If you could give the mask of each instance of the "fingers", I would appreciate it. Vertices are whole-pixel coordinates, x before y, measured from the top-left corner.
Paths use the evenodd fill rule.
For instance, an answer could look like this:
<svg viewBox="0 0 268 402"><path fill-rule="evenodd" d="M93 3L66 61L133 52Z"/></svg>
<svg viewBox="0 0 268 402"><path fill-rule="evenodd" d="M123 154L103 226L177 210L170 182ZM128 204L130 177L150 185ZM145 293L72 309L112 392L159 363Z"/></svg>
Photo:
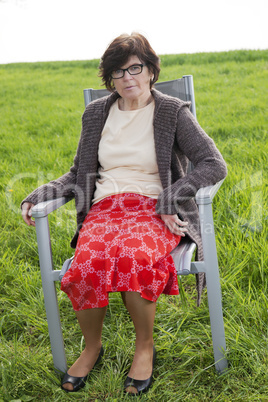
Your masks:
<svg viewBox="0 0 268 402"><path fill-rule="evenodd" d="M32 214L31 210L34 205L34 204L25 202L22 206L22 215L23 219L28 226L35 226L35 223L33 219L32 218Z"/></svg>
<svg viewBox="0 0 268 402"><path fill-rule="evenodd" d="M188 225L188 222L181 221L178 217L177 215L161 215L162 220L163 220L170 231L176 235L181 235L179 236L185 237L185 233L186 235L188 231L187 227Z"/></svg>
<svg viewBox="0 0 268 402"><path fill-rule="evenodd" d="M187 234L188 230L185 226L189 223L186 223L186 225L182 226L175 222L169 225L168 226L170 231L175 234L180 236L185 237L185 234Z"/></svg>

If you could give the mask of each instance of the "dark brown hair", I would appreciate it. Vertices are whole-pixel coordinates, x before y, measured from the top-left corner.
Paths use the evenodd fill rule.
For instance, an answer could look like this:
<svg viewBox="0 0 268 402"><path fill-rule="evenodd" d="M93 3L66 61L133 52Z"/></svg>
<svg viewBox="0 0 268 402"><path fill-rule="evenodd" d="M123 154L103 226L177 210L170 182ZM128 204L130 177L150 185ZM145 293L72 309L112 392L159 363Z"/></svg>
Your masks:
<svg viewBox="0 0 268 402"><path fill-rule="evenodd" d="M106 50L101 59L99 69L99 76L101 77L104 84L109 91L114 91L113 83L111 75L113 71L122 67L133 54L138 57L142 63L144 63L153 75L153 79L151 80L150 87L158 80L160 69L160 60L151 46L148 40L141 34L134 32L131 35L123 34L113 40Z"/></svg>

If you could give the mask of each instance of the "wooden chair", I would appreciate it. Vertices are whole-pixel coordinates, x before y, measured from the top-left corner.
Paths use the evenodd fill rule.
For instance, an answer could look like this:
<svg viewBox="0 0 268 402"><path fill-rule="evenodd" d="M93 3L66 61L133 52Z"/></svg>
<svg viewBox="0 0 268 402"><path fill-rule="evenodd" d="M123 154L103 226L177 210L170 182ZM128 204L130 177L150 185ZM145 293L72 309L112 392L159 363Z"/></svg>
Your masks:
<svg viewBox="0 0 268 402"><path fill-rule="evenodd" d="M195 199L199 209L201 227L209 227L213 229L208 232L202 231L202 238L204 253L204 261L192 261L192 257L195 250L196 246L189 238L185 238L172 253L178 275L196 274L203 271L206 275L207 291L215 366L216 370L221 374L228 366L227 360L225 354L226 347L221 298L221 291L212 210L212 201L222 183L222 181L215 185L200 189L197 193ZM67 367L60 318L55 282L59 280L59 276L61 271L53 269L53 265L49 230L48 215L55 210L67 203L70 199L64 198L60 198L40 203L32 209L32 215L35 219L39 258L47 319L54 364L55 368L66 373ZM196 116L193 81L193 77L188 75L180 79L155 84L156 89L162 92L179 98L186 101L191 101L191 112ZM84 93L85 105L94 100L108 94L107 90L102 90L85 89ZM68 259L64 266L67 267L69 262Z"/></svg>

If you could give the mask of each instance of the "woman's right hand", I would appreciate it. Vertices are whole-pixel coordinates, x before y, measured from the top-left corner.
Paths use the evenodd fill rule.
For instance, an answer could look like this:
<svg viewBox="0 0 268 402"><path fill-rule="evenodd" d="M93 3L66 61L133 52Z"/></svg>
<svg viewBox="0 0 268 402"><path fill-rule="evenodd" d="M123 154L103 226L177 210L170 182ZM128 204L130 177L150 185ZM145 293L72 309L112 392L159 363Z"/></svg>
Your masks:
<svg viewBox="0 0 268 402"><path fill-rule="evenodd" d="M188 223L188 222L180 220L176 214L174 215L169 215L161 214L161 218L165 223L166 225L173 234L182 236L184 238L188 231L187 227Z"/></svg>
<svg viewBox="0 0 268 402"><path fill-rule="evenodd" d="M22 206L22 215L23 219L28 226L35 226L35 222L32 218L32 213L31 211L34 205L34 204L28 202L24 202Z"/></svg>

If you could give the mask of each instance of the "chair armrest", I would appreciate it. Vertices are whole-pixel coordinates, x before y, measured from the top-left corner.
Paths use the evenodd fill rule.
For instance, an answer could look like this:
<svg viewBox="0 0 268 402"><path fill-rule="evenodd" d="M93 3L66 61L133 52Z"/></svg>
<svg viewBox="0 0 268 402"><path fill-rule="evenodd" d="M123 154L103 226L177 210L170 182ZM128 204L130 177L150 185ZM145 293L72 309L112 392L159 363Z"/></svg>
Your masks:
<svg viewBox="0 0 268 402"><path fill-rule="evenodd" d="M35 218L39 218L47 216L49 214L55 210L59 208L68 202L73 198L62 197L57 199L45 201L40 203L36 205L32 208L32 217Z"/></svg>
<svg viewBox="0 0 268 402"><path fill-rule="evenodd" d="M212 203L214 197L222 184L224 180L223 178L222 180L218 182L214 185L201 188L197 191L195 198L197 204L199 205L203 205Z"/></svg>

